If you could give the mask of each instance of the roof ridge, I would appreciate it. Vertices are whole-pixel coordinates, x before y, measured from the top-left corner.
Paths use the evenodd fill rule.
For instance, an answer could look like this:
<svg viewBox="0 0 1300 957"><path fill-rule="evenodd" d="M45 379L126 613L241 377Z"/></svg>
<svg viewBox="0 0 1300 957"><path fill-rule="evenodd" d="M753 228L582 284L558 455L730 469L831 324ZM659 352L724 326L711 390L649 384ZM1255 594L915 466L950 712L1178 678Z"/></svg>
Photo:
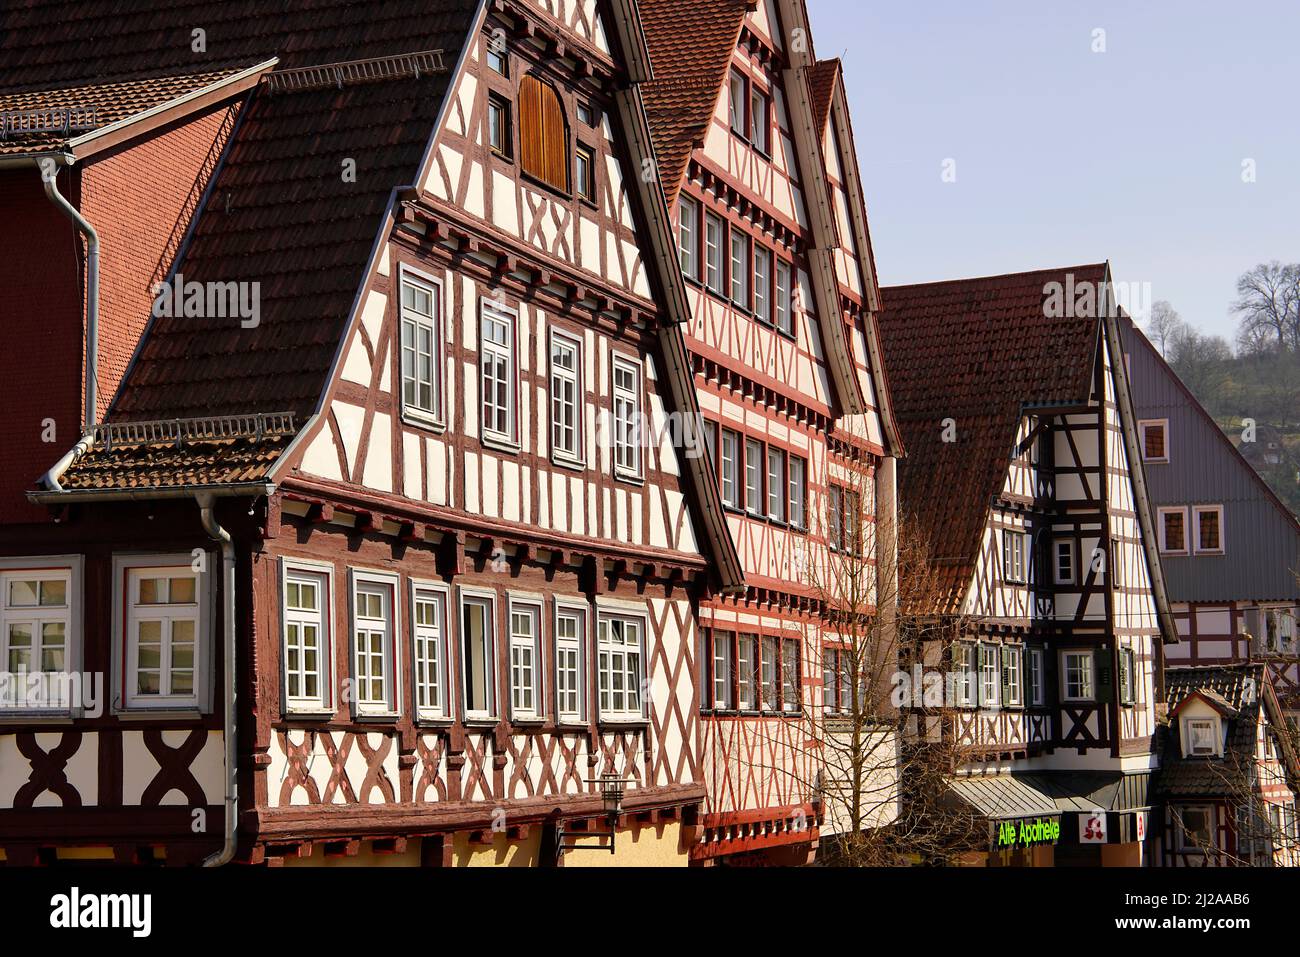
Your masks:
<svg viewBox="0 0 1300 957"><path fill-rule="evenodd" d="M1092 263L1086 263L1060 267L1052 267L1030 270L921 282L889 285L881 287L884 289L895 290L926 287L932 287L1027 277L1041 275L1066 273L1077 270L1105 268L1107 261Z"/></svg>

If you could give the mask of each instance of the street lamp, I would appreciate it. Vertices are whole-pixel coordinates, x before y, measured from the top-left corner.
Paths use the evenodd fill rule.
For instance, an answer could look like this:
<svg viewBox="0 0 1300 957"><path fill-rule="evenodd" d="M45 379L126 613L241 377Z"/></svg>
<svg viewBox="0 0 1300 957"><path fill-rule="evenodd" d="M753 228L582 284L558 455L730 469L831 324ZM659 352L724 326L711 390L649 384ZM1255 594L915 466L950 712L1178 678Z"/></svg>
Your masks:
<svg viewBox="0 0 1300 957"><path fill-rule="evenodd" d="M596 779L587 780L588 785L598 785L609 833L608 849L611 854L615 853L615 847L618 819L622 812L622 806L626 791L626 782L623 776L613 771L605 771ZM557 857L562 856L566 851L588 849L598 850L604 849L606 845L577 843L579 837L573 837L566 845L566 835L564 827L561 823L557 829Z"/></svg>

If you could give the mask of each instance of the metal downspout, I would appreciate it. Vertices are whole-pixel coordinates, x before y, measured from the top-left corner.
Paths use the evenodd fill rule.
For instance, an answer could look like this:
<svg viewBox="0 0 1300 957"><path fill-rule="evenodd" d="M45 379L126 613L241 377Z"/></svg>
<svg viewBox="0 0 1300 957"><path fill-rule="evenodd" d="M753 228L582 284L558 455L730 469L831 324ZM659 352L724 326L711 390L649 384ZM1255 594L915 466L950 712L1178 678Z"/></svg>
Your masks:
<svg viewBox="0 0 1300 957"><path fill-rule="evenodd" d="M216 541L220 542L222 555L223 627L223 700L225 780L224 815L224 842L221 850L205 859L203 863L204 867L219 867L229 862L234 856L236 845L238 802L236 730L236 651L235 548L230 534L217 521L214 514L214 496L209 493L198 493L196 497L205 531Z"/></svg>

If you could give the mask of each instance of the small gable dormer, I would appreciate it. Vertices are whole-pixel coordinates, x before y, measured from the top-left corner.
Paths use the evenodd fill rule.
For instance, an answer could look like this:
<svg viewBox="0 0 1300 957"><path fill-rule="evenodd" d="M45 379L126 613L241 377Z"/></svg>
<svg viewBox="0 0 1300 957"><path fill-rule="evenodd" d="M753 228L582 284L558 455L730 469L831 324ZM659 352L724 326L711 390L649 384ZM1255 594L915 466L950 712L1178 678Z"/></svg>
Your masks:
<svg viewBox="0 0 1300 957"><path fill-rule="evenodd" d="M1235 714L1230 704L1221 696L1207 689L1198 689L1187 695L1171 713L1170 717L1176 724L1182 757L1186 758L1211 757L1223 757L1226 737L1226 720Z"/></svg>

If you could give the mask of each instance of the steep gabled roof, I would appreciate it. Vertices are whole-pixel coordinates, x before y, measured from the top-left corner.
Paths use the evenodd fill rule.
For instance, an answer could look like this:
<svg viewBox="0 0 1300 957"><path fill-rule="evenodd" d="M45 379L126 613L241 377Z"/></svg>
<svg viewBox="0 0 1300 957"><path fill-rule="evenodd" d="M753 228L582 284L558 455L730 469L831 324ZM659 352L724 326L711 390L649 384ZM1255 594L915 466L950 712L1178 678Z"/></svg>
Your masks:
<svg viewBox="0 0 1300 957"><path fill-rule="evenodd" d="M1048 317L1045 305L1048 283L1093 283L1100 289L1108 274L1105 263L1024 273L884 288L880 323L896 417L909 455L901 461L899 480L903 513L917 523L942 571L941 580L952 604L959 602L972 577L990 505L1003 486L1011 460L1017 427L1026 406L1083 404L1089 400L1100 327L1098 317ZM945 420L953 420L957 441L944 442Z"/></svg>
<svg viewBox="0 0 1300 957"><path fill-rule="evenodd" d="M655 74L642 89L647 117L655 145L661 183L670 209L675 203L693 150L703 143L721 91L751 0L640 0L641 19Z"/></svg>

